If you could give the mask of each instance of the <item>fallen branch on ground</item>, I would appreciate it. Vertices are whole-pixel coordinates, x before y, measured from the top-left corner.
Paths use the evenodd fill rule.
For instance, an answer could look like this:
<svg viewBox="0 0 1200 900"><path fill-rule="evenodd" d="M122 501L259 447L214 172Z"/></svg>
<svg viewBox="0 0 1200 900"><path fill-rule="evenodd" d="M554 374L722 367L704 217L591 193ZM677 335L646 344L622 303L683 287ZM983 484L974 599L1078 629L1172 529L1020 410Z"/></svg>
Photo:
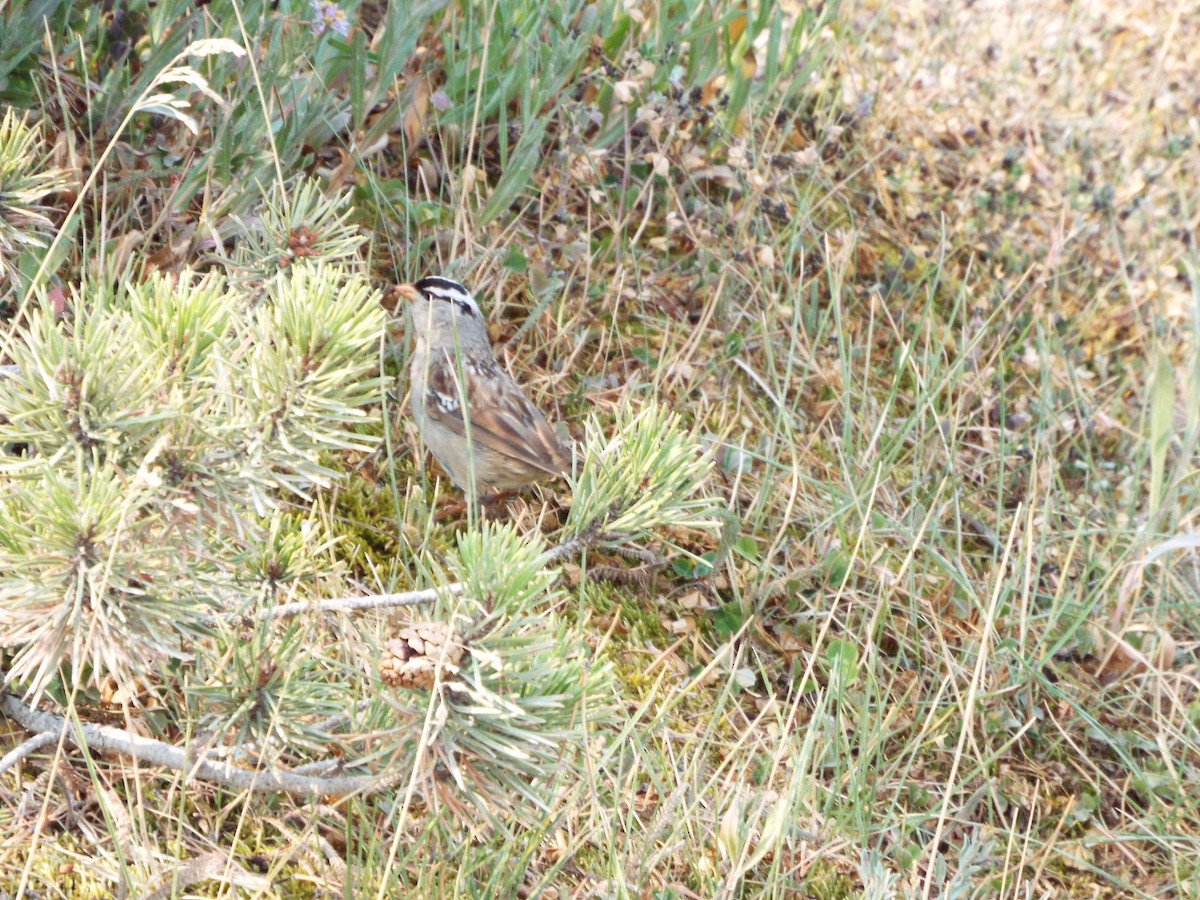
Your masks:
<svg viewBox="0 0 1200 900"><path fill-rule="evenodd" d="M239 790L262 792L282 791L308 796L338 796L382 790L404 781L410 773L398 772L382 776L346 776L325 778L309 777L292 773L244 769L202 758L197 761L193 748L179 747L113 727L83 722L74 725L61 716L31 708L12 694L4 693L0 695L0 711L29 731L54 734L56 739L65 735L66 742L93 751L118 753L130 757L139 763L154 765L187 772L189 776Z"/></svg>

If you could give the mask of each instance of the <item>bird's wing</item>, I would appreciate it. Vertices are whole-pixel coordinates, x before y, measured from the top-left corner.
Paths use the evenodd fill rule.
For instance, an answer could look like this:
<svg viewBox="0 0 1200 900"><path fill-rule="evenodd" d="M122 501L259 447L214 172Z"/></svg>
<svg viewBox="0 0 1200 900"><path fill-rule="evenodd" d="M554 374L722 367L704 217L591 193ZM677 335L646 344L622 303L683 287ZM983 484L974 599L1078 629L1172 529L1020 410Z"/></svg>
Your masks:
<svg viewBox="0 0 1200 900"><path fill-rule="evenodd" d="M464 395L471 411L469 422L471 440L552 475L563 475L569 467L563 450L553 429L544 416L527 398L508 373L493 360L462 359L462 374L465 378L466 391L459 391L459 370L450 352L432 353L426 377L426 412L431 419L465 437L468 430L462 407Z"/></svg>

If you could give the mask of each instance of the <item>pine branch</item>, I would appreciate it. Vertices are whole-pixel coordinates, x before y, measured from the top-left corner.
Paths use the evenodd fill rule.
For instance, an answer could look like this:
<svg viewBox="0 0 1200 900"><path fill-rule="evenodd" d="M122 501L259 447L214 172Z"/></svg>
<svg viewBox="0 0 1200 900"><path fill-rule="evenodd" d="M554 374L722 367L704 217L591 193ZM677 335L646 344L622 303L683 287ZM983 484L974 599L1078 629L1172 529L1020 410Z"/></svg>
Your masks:
<svg viewBox="0 0 1200 900"><path fill-rule="evenodd" d="M407 771L386 776L313 777L298 772L251 770L217 762L198 752L195 745L179 747L113 727L84 722L75 727L63 717L28 706L12 694L0 693L0 712L37 735L0 761L0 773L34 751L64 738L73 745L95 751L119 753L140 762L188 773L189 779L197 779L234 789L258 792L283 792L305 796L367 794L387 789L409 777ZM368 596L335 598L316 603L296 602L264 610L259 615L260 620L276 619L308 612L355 611L432 603L441 596L461 594L466 586L460 581L441 588ZM545 566L573 556L599 540L610 540L615 536L593 532L569 540L543 553L538 560ZM338 759L312 761L301 768L310 771L339 765Z"/></svg>
<svg viewBox="0 0 1200 900"><path fill-rule="evenodd" d="M91 751L118 753L141 763L159 766L187 773L189 780L198 779L233 789L262 793L279 791L309 797L366 794L388 789L407 779L410 773L402 770L383 776L349 776L325 778L310 777L288 772L244 769L202 758L197 760L191 747L179 747L113 727L88 723L73 725L61 716L31 708L12 694L4 693L0 695L0 711L29 731L44 734L52 734L54 740L64 739L76 747L84 747Z"/></svg>
<svg viewBox="0 0 1200 900"><path fill-rule="evenodd" d="M462 592L464 584L456 583L443 587L396 593L332 598L316 602L298 601L261 610L257 615L257 620L264 621L278 619L306 613L319 612L358 611L420 605L433 602L442 596L453 596Z"/></svg>
<svg viewBox="0 0 1200 900"><path fill-rule="evenodd" d="M308 613L318 613L344 611L359 611L421 605L434 602L440 597L457 596L465 589L465 583L457 582L443 587L396 593L333 598L315 602L299 601L261 610L256 617L261 621L273 620ZM609 533L590 532L568 540L546 551L539 559L543 566L559 562L582 552L594 543L615 541L619 536Z"/></svg>
<svg viewBox="0 0 1200 900"><path fill-rule="evenodd" d="M710 523L710 501L693 497L707 464L675 422L652 409L634 417L634 428L620 427L611 443L594 427L590 468L585 467L562 543L547 550L542 539L518 535L511 525L490 524L461 534L446 567L430 573L441 588L283 604L256 612L255 621L269 623L306 613L351 612L428 604L459 597L453 614L473 624L470 634L456 639L471 646L471 664L442 697L441 718L430 750L464 791L469 781L487 786L483 793L516 792L538 806L544 800L530 781L557 764L560 748L580 740L579 710L588 705L586 720L594 725L607 717L612 684L608 664L588 659L553 616L535 612L535 603L553 593L555 565L596 545L616 545L646 537L665 520L699 527ZM385 790L413 776L410 765L388 775L324 776L341 763L325 755L293 770L240 768L229 759L214 759L203 739L180 747L113 727L80 721L73 710L66 717L37 709L12 694L0 692L0 712L32 732L88 750L121 754L145 764L176 770L188 781L200 780L237 790L314 796L364 794ZM249 647L235 669L250 680L221 695L220 685L196 689L221 712L241 715L246 693L267 693L279 703L287 696L286 678L269 681L277 671L273 664L263 669L264 653L297 650L296 633L280 644ZM289 529L272 528L264 565L287 572L306 568ZM313 322L301 315L307 306L286 318L295 345L302 348L324 340ZM299 697L289 705L288 725L328 709L330 697ZM259 742L297 737L291 729L260 726L238 729ZM389 641L379 667L399 672L413 654L396 652ZM229 623L245 624L245 614L230 613ZM108 502L92 504L103 511L114 507ZM219 617L207 616L202 621L220 624ZM216 731L232 723L218 721Z"/></svg>
<svg viewBox="0 0 1200 900"><path fill-rule="evenodd" d="M45 731L30 738L8 753L0 761L0 775L19 763L23 759L50 744L56 743L59 739L59 732L53 731Z"/></svg>

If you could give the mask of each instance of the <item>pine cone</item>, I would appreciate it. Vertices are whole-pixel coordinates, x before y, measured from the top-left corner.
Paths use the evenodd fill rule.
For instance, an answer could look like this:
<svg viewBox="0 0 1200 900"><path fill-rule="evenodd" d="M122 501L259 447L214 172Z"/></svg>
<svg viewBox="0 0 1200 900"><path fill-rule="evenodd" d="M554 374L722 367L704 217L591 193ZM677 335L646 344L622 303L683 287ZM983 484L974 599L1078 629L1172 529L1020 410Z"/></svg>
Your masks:
<svg viewBox="0 0 1200 900"><path fill-rule="evenodd" d="M466 654L466 648L450 626L435 622L414 623L400 631L397 637L386 642L380 664L380 674L383 681L390 686L427 690L432 689L438 676L438 667L441 666L440 680L444 682L454 677L459 671L459 665Z"/></svg>

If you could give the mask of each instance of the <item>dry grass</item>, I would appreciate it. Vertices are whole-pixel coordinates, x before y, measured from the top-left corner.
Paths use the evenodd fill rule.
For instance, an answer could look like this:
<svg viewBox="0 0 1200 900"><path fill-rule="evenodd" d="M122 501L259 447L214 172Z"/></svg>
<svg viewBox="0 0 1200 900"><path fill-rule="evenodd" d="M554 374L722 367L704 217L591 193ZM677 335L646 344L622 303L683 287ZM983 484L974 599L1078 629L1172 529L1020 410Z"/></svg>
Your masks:
<svg viewBox="0 0 1200 900"><path fill-rule="evenodd" d="M371 272L381 281L444 270L477 287L507 364L540 406L572 426L649 396L667 401L703 434L717 463L708 489L728 510L737 535L678 530L659 547L665 567L604 553L564 572L569 598L559 609L618 667L626 725L596 737L583 779L561 785L560 803L528 829L464 821L451 800L431 798L399 817L384 799L356 798L336 809L232 796L98 761L67 768L91 806L78 816L40 780L3 783L10 837L0 849L0 886L49 888L66 865L109 867L101 883L135 858L128 884L151 884L184 857L206 891L271 896L546 892L558 896L1182 896L1200 894L1196 575L1190 549L1145 562L1162 540L1191 533L1200 382L1195 344L1199 21L1178 3L850 2L804 34L799 72L770 72L769 31L741 62L763 86L733 115L721 103L738 89L732 73L652 104L653 52L590 58L548 107L531 184L498 213L489 203L502 182L500 125L479 106L462 126L439 119L435 102L446 51L431 30L415 46L396 101L402 123L361 159L321 150L313 167L339 186L357 182L360 213L372 230ZM354 459L349 483L321 509L327 529L355 537L354 574L375 587L404 582L425 551L446 548L458 521L413 453L400 379L383 408L395 425L379 455ZM521 529L552 529L562 511L539 495L511 511ZM469 34L471 13L450 6L436 27ZM616 113L599 129L584 114L608 90ZM811 22L812 4L783 3L786 23ZM648 6L643 43L666 55ZM736 41L740 25L729 11L721 35Z"/></svg>

